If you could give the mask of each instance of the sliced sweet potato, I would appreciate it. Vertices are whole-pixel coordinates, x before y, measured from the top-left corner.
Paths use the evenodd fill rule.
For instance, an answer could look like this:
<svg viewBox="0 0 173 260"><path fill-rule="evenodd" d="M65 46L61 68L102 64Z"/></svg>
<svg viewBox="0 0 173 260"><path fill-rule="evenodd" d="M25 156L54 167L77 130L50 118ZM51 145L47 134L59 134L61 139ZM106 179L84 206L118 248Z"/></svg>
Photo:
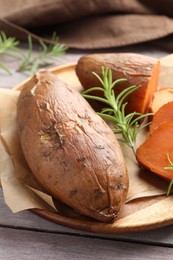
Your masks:
<svg viewBox="0 0 173 260"><path fill-rule="evenodd" d="M100 86L100 83L96 77L91 72L96 72L100 77L102 73L102 67L108 68L112 70L113 76L113 81L122 78L126 78L128 81L115 86L114 89L116 95L126 88L132 85L140 85L140 88L129 96L126 100L128 104L126 112L128 113L136 111L136 112L145 113L148 111L148 108L153 97L154 93L158 86L159 64L156 65L155 71L151 82L149 83L154 67L157 62L157 60L150 57L139 54L131 53L112 53L108 54L98 54L88 55L81 58L78 63L76 67L76 73L81 83L85 89L92 87Z"/></svg>
<svg viewBox="0 0 173 260"><path fill-rule="evenodd" d="M154 130L155 131L161 124L171 121L173 121L173 101L171 102L169 102L161 107L154 115L153 118L152 123L149 127L149 131L151 135L152 134Z"/></svg>
<svg viewBox="0 0 173 260"><path fill-rule="evenodd" d="M173 178L173 171L167 170L166 171L165 167L170 166L168 161L167 154L169 154L170 159L173 160L173 121L171 121L160 125L146 141L137 149L136 153L136 157L139 164L140 165L168 181L172 180Z"/></svg>
<svg viewBox="0 0 173 260"><path fill-rule="evenodd" d="M160 89L156 91L155 91L152 103L151 104L149 109L151 113L155 114L159 109L160 108L165 104L169 102L173 101L173 87L168 87L170 88L166 88Z"/></svg>

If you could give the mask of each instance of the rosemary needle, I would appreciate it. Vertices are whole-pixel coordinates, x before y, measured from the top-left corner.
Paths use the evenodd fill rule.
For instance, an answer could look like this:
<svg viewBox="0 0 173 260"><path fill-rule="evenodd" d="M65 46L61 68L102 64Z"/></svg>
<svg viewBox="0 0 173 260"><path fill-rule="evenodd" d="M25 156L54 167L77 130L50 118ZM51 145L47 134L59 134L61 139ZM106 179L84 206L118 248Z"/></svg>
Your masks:
<svg viewBox="0 0 173 260"><path fill-rule="evenodd" d="M173 170L173 163L170 158L168 152L167 154L167 159L170 165L171 166L164 167L165 170ZM168 196L170 194L173 184L173 179L172 179L169 184L167 194Z"/></svg>
<svg viewBox="0 0 173 260"><path fill-rule="evenodd" d="M19 41L18 41L13 37L7 37L5 33L2 30L0 33L0 55L4 55L15 58L15 59L19 59L19 55L15 55L17 54L15 53L19 54L20 51L19 50L17 47L19 45ZM0 68L4 70L9 74L11 75L12 74L6 65L2 62L0 62Z"/></svg>
<svg viewBox="0 0 173 260"><path fill-rule="evenodd" d="M30 76L34 74L38 69L38 68L47 66L52 64L53 62L53 58L54 58L60 55L64 54L67 49L67 47L63 44L58 43L58 38L56 35L56 33L53 33L51 40L52 44L48 45L45 44L41 39L39 40L40 46L40 50L38 54L34 57L32 57L32 53L33 49L32 39L30 35L28 37L28 50L24 57L23 61L18 69L18 71L28 71Z"/></svg>
<svg viewBox="0 0 173 260"><path fill-rule="evenodd" d="M9 56L20 61L20 64L18 69L16 70L21 72L25 71L29 73L29 75L33 75L40 67L44 67L53 63L54 63L54 58L60 55L64 54L67 49L67 47L63 44L61 44L57 41L59 40L55 33L53 33L51 40L52 44L46 45L40 38L39 43L39 50L38 54L34 56L33 53L33 46L32 39L30 35L28 35L28 49L26 53L23 51L18 47L20 43L20 42L13 37L7 37L5 33L2 31L0 31L0 55ZM12 74L7 66L7 65L2 62L0 62L0 68L7 72L8 74Z"/></svg>
<svg viewBox="0 0 173 260"><path fill-rule="evenodd" d="M151 113L143 114L136 112L130 113L126 115L125 110L128 102L124 103L126 97L139 88L137 85L131 86L123 90L116 97L113 89L114 86L122 82L127 81L126 79L121 79L113 81L112 78L112 71L107 68L102 68L102 78L94 72L93 73L98 79L103 87L97 87L88 89L82 92L83 97L87 99L91 99L99 101L105 103L106 107L102 109L102 111L98 113L103 119L106 119L114 123L113 130L114 134L121 134L123 138L119 140L126 143L132 150L135 156L135 149L137 134L145 127L150 123L142 124L140 126L139 122L141 119L147 117ZM89 93L94 91L99 91L103 93L103 97L91 95Z"/></svg>

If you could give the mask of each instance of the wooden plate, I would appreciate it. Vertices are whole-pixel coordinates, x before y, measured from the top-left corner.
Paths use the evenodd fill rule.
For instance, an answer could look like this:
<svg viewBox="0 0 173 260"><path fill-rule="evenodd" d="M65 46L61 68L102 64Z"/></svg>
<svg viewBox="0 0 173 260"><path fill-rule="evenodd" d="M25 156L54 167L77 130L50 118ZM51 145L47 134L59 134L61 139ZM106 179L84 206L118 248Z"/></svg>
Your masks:
<svg viewBox="0 0 173 260"><path fill-rule="evenodd" d="M72 209L62 204L57 203L58 214L47 210L33 209L32 208L32 212L42 217L58 224L59 224L76 229L99 233L125 233L132 232L149 230L168 225L173 223L173 200L172 196L167 196L162 195L162 196L151 197L139 199L130 202L124 205L118 218L114 222L108 223L102 223L82 216L73 211ZM55 74L63 81L76 88L81 89L80 81L79 82L75 73L75 64L69 64L62 66L56 67L50 70ZM21 89L23 86L29 79L17 85L14 89Z"/></svg>

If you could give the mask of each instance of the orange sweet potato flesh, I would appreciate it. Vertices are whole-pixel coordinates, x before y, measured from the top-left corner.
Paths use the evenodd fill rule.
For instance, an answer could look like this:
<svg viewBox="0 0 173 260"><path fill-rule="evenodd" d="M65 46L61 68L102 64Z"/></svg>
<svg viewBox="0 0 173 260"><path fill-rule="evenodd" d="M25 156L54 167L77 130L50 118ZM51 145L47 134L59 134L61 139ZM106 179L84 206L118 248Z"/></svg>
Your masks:
<svg viewBox="0 0 173 260"><path fill-rule="evenodd" d="M162 124L154 131L152 135L147 138L145 142L137 149L136 153L136 157L139 164L140 165L154 173L160 177L164 178L165 180L169 181L173 179L173 171L164 169L165 167L170 166L167 158L167 154L169 154L170 159L173 160L173 121L171 121L166 123Z"/></svg>
<svg viewBox="0 0 173 260"><path fill-rule="evenodd" d="M152 122L150 126L149 127L149 131L151 135L161 124L171 121L173 121L173 101L171 102L169 102L165 104L154 114Z"/></svg>
<svg viewBox="0 0 173 260"><path fill-rule="evenodd" d="M76 73L82 85L86 89L93 87L100 86L98 79L91 72L95 72L101 76L102 67L108 68L112 70L113 76L113 80L122 78L126 78L129 82L124 82L114 87L114 90L116 95L126 88L132 85L140 85L140 88L129 96L126 100L129 103L126 109L126 113L135 112L146 113L153 97L154 93L158 86L159 64L157 64L155 72L151 83L149 85L149 81L153 72L154 67L158 60L144 55L132 53L111 53L109 54L98 54L88 55L81 58L78 62L76 69Z"/></svg>
<svg viewBox="0 0 173 260"><path fill-rule="evenodd" d="M39 182L49 194L83 214L101 221L108 222L115 218L123 205L128 191L128 177L126 167L120 146L113 132L103 120L95 112L84 98L73 88L60 81L50 73L40 72L33 78L31 82L26 84L19 97L17 111L17 119L21 144L26 159L33 173Z"/></svg>
<svg viewBox="0 0 173 260"><path fill-rule="evenodd" d="M149 109L151 113L155 114L159 109L160 108L165 104L169 102L173 101L173 88L169 87L169 88L158 89L154 94L153 100L151 104L150 103L150 107Z"/></svg>

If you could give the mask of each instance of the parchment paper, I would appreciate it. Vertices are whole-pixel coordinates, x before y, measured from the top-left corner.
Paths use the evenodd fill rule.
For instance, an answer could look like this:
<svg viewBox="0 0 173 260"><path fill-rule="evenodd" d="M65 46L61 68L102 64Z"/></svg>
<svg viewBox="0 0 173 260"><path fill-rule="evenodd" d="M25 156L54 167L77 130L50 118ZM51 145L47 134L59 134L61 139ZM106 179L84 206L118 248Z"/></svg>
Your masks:
<svg viewBox="0 0 173 260"><path fill-rule="evenodd" d="M159 84L159 88L172 87L173 87L173 54L169 54L171 55L168 55L160 59L160 64L161 68L160 69Z"/></svg>
<svg viewBox="0 0 173 260"><path fill-rule="evenodd" d="M5 200L6 203L13 212L17 212L22 210L34 208L47 208L52 210L56 210L52 201L52 198L48 195L40 188L32 174L26 162L22 152L18 136L16 122L16 106L19 94L19 90L10 90L0 89L0 161L0 178ZM169 185L151 173L141 171L136 162L134 156L131 151L127 146L122 144L122 147L126 162L127 163L130 185L126 203L137 198L149 196L155 196L165 194ZM142 142L145 137L144 131L139 138L139 142Z"/></svg>

